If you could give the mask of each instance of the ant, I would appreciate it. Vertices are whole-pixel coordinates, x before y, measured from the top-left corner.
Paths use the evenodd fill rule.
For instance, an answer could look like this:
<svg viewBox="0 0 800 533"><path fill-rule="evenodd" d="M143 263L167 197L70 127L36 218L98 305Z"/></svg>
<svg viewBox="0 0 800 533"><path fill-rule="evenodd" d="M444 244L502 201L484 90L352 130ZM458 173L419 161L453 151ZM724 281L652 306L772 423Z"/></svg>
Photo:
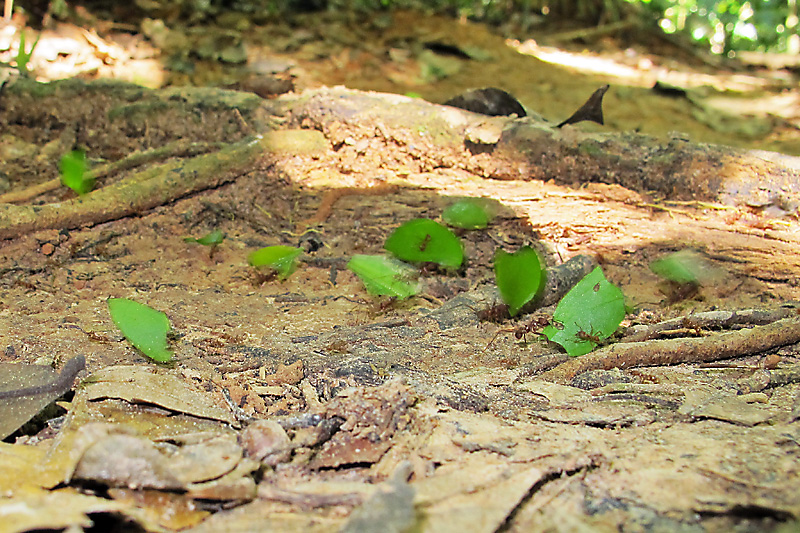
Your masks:
<svg viewBox="0 0 800 533"><path fill-rule="evenodd" d="M422 241L420 242L419 247L420 252L424 252L426 249L431 240L432 236L430 234L426 234Z"/></svg>
<svg viewBox="0 0 800 533"><path fill-rule="evenodd" d="M590 328L590 332L588 333L582 330L576 323L576 326L580 329L575 335L576 338L581 341L587 341L592 342L599 345L602 341L599 336L603 333L601 332L595 332L592 325Z"/></svg>
<svg viewBox="0 0 800 533"><path fill-rule="evenodd" d="M498 323L506 319L510 318L509 307L506 303L500 303L499 304L495 304L487 308L477 311L477 318L481 321L486 321Z"/></svg>
<svg viewBox="0 0 800 533"><path fill-rule="evenodd" d="M495 341L500 334L504 332L511 332L517 340L521 339L527 344L526 334L530 334L543 335L541 329L551 324L551 319L542 315L538 316L533 316L530 321L515 328L505 328L499 329L491 340L487 345L484 351L488 349Z"/></svg>

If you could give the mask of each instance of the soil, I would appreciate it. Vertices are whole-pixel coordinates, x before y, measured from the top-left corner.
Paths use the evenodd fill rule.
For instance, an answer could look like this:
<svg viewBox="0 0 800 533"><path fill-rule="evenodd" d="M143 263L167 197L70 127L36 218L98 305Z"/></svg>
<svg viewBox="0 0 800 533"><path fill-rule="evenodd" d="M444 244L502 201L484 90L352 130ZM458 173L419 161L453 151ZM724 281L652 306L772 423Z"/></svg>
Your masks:
<svg viewBox="0 0 800 533"><path fill-rule="evenodd" d="M9 504L36 496L41 507L86 497L72 521L16 522L4 532L86 525L85 516L112 529L127 520L148 531L351 530L489 531L642 530L735 531L792 530L800 517L798 340L754 351L675 364L591 369L569 378L557 371L567 358L559 347L529 335L517 340L513 330L531 321L531 314L498 323L479 320L479 312L496 304L492 266L495 250L535 246L553 269L571 260L600 265L610 281L623 289L630 311L617 338L663 320L709 311L775 311L796 334L800 240L795 210L772 212L745 203L706 198L673 203L667 192L561 176L537 181L522 173L499 180L480 170L491 158L417 130L398 128L390 111L412 105L406 98L327 88L263 101L249 94L183 89L141 90L128 85L67 82L39 95L6 87L2 99L3 173L12 192L58 177L54 155L78 143L93 157L113 162L131 153L180 141L236 143L256 133L282 132L285 144L204 188L166 197L126 215L104 215L47 229L21 230L0 242L0 341L2 363L60 364L78 354L86 355L86 371L61 426L33 435L14 435L2 453L47 453L21 470L39 492L24 493L3 485ZM313 15L298 25L244 30L251 55L265 53L268 31L273 49L263 60L290 62L297 89L344 84L351 88L417 94L440 102L470 86L501 86L551 122L566 119L606 78L582 76L522 55L480 26L402 13L362 25ZM420 295L401 302L375 298L344 265L353 254L380 254L385 239L401 222L418 217L435 218L458 197L491 197L503 205L488 229L461 232L468 264L457 272L425 272ZM646 88L613 86L605 100L606 124L570 125L576 135L635 130L668 140L672 130L687 131L693 141L797 152L792 118L769 118L771 133L743 136L744 126L720 131L689 117L698 115L699 101L660 95ZM175 362L158 366L130 345L109 318L106 299L131 298L167 313ZM125 468L124 437L158 450L142 462L213 441L239 459L229 464L204 448L187 470L224 463L218 473L162 475L142 480ZM436 82L421 83L419 43L438 41L484 50L491 60L460 60L459 71ZM680 294L650 271L651 261L684 249L696 250L708 275L694 292ZM270 279L246 264L247 253L277 243L305 249L299 269L285 280ZM91 206L61 188L28 199L34 214ZM729 326L680 324L673 337L714 337ZM429 106L433 118L471 125L484 120L452 108ZM714 73L714 79L763 87L779 84L773 77ZM114 191L142 169L136 167L99 180L100 190ZM217 229L227 235L214 249L183 240ZM667 63L632 52L615 54L641 65ZM171 401L155 394L173 378L181 385ZM226 66L215 83L237 81ZM386 109L385 118L352 110L363 109ZM299 140L291 133L307 130L318 136ZM749 117L737 124L762 124L765 119ZM150 378L158 385L130 392ZM277 428L253 421L278 420Z"/></svg>

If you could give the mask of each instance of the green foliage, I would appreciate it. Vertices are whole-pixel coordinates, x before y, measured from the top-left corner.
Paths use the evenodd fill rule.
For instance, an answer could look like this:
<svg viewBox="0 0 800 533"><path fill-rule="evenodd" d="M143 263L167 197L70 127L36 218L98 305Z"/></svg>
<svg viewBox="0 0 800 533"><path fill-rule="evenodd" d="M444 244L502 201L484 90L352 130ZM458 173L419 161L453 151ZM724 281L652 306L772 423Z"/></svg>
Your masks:
<svg viewBox="0 0 800 533"><path fill-rule="evenodd" d="M88 193L94 188L95 180L93 177L87 177L87 169L86 154L84 150L77 149L63 155L60 161L61 183L74 191L79 195L83 195Z"/></svg>
<svg viewBox="0 0 800 533"><path fill-rule="evenodd" d="M451 231L435 221L427 219L416 219L405 223L396 229L386 240L384 248L402 260L412 262L429 262L452 268L459 268L463 261L463 248L461 242Z"/></svg>
<svg viewBox="0 0 800 533"><path fill-rule="evenodd" d="M579 356L590 352L603 340L615 332L625 315L624 297L621 290L606 280L601 268L597 267L570 290L558 304L553 316L553 323L543 329L543 333L548 339L561 345L570 356Z"/></svg>
<svg viewBox="0 0 800 533"><path fill-rule="evenodd" d="M297 257L302 254L303 249L282 245L276 245L262 248L251 253L247 259L249 264L254 267L266 266L275 271L281 280L285 279L297 269Z"/></svg>
<svg viewBox="0 0 800 533"><path fill-rule="evenodd" d="M419 284L412 279L416 271L407 264L385 256L356 255L347 263L347 268L353 272L361 279L369 293L375 295L384 295L404 299L414 295L419 291Z"/></svg>
<svg viewBox="0 0 800 533"><path fill-rule="evenodd" d="M487 208L486 203L480 199L465 198L458 201L452 204L443 211L442 218L448 225L464 229L481 229L487 227L492 217Z"/></svg>
<svg viewBox="0 0 800 533"><path fill-rule="evenodd" d="M38 44L42 34L39 35L34 43L28 51L26 48L26 40L25 31L20 31L20 39L18 51L15 60L15 66L20 75L27 76L29 72L29 63L35 49Z"/></svg>
<svg viewBox="0 0 800 533"><path fill-rule="evenodd" d="M217 229L216 229L199 238L186 237L184 240L186 242L192 242L200 244L206 246L217 246L222 243L225 237L224 233Z"/></svg>
<svg viewBox="0 0 800 533"><path fill-rule="evenodd" d="M688 34L692 39L708 48L715 53L727 54L739 50L757 50L775 52L784 52L788 50L790 40L797 32L797 20L792 14L788 3L771 0L670 0L627 0L632 3L640 3L660 18L660 25L667 33L682 32Z"/></svg>
<svg viewBox="0 0 800 533"><path fill-rule="evenodd" d="M495 253L494 266L497 286L503 300L509 307L510 316L515 316L523 306L540 293L544 286L546 278L546 270L538 252L528 246L524 246L515 253L509 253L497 248Z"/></svg>
<svg viewBox="0 0 800 533"><path fill-rule="evenodd" d="M158 362L166 362L171 360L173 354L167 347L166 336L170 329L170 322L165 314L146 305L128 299L118 298L109 298L107 303L112 320L131 344L147 356Z"/></svg>

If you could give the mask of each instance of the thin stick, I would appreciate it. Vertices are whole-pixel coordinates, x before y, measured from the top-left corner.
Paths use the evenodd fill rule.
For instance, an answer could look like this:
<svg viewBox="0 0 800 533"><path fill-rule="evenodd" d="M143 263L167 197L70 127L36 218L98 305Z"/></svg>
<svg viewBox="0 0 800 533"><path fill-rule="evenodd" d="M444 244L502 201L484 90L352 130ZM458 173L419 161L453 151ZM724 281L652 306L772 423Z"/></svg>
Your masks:
<svg viewBox="0 0 800 533"><path fill-rule="evenodd" d="M198 143L182 141L178 141L153 149L134 152L120 160L100 166L86 174L88 179L98 179L130 169L148 163L173 157L191 157L223 147L223 143ZM26 202L48 192L59 189L62 185L60 177L24 189L0 195L0 203L18 204Z"/></svg>
<svg viewBox="0 0 800 533"><path fill-rule="evenodd" d="M228 145L219 151L183 160L170 161L137 172L125 179L92 192L80 198L41 206L20 206L0 203L0 239L10 239L31 231L56 228L70 229L118 219L143 212L193 193L219 186L238 177L263 167L276 153L300 153L317 150L319 133L314 130L297 130L293 132L268 132L256 138L250 138Z"/></svg>
<svg viewBox="0 0 800 533"><path fill-rule="evenodd" d="M714 361L758 353L789 344L800 342L800 317L795 316L766 325L697 338L684 338L614 344L589 354L570 360L554 369L540 375L541 379L562 383L566 383L576 376L589 370L657 366L684 363L697 363Z"/></svg>

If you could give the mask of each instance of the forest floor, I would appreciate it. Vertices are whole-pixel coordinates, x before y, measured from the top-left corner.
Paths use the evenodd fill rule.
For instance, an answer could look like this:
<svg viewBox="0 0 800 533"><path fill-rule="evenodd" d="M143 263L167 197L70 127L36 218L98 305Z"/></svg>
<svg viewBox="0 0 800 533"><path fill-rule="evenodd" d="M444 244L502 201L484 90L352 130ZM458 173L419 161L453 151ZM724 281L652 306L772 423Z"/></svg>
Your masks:
<svg viewBox="0 0 800 533"><path fill-rule="evenodd" d="M22 95L9 81L2 94L2 194L15 194L58 177L58 156L76 145L85 147L96 165L181 141L226 143L238 151L252 133L267 135L272 156L244 161L211 186L147 204L132 215L98 215L97 220L8 231L0 244L0 343L2 363L59 364L83 353L89 378L63 406L69 414L34 434L14 434L0 449L5 468L0 531L89 527L88 516L100 530L201 531L738 531L792 530L800 516L800 399L797 301L800 266L797 208L769 212L744 203L674 202L662 193L570 179L498 179L477 169L492 157L440 142L417 127L419 109L444 123L475 124L475 115L414 100L324 87L416 94L437 103L473 87L502 87L546 121L558 124L606 82L605 123L566 126L580 134L638 132L665 143L679 139L799 154L796 77L789 71L714 68L665 44L674 56L655 56L645 46L603 38L593 51L508 42L479 25L412 13L358 18L309 14L280 25L253 27L232 16L226 29L141 24L150 38L107 31L100 37L64 23L44 35L30 66L44 80L69 71L87 78L107 75L157 86L176 84L243 88L268 97L170 89L148 92L117 85L63 85L52 93ZM618 339L668 319L696 315L643 339L721 339L723 346L668 365L645 360L610 370L603 362L575 376L559 369L571 364L558 346L514 334L531 316L496 323L479 320L478 312L492 306L494 249L514 250L527 243L541 250L551 268L582 256L623 290L631 310ZM489 229L462 233L468 263L459 273L429 272L421 295L399 303L375 299L343 264L355 253L380 254L386 237L402 222L417 217L437 218L457 197L491 197L503 205ZM108 297L132 298L168 314L175 362L157 366L127 343L108 315ZM140 178L136 167L99 180L98 191L81 200L62 188L42 191L18 203L35 217L93 206L91 196ZM695 250L707 275L694 293L676 294L650 270L651 261L685 249ZM248 252L279 243L306 250L301 267L285 281L266 280L245 262ZM735 335L768 327L771 344L747 348ZM214 250L182 240L215 229L227 236ZM407 130L379 114L380 109L409 110ZM187 178L188 161L215 157L211 153L190 156L166 175ZM592 66L593 74L544 62L534 56ZM653 91L656 80L683 90ZM20 222L1 218L0 232ZM7 402L3 417L20 408Z"/></svg>

